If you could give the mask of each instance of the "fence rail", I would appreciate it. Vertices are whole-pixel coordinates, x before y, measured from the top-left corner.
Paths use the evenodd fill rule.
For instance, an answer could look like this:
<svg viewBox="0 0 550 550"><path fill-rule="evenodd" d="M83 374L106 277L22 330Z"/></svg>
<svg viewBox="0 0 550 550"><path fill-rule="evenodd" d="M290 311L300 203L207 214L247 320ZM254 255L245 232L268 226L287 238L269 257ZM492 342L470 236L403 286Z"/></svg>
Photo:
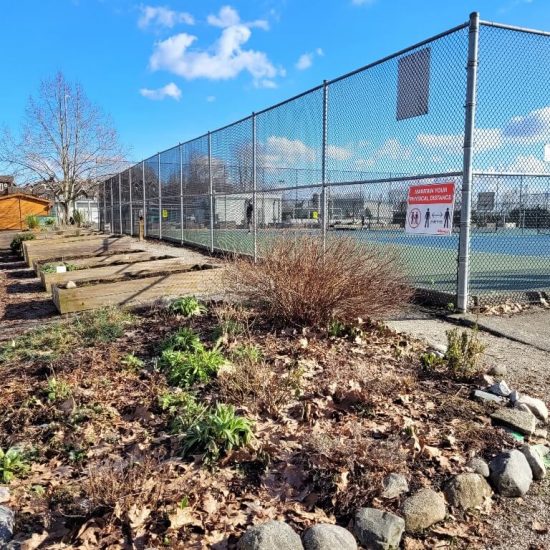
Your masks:
<svg viewBox="0 0 550 550"><path fill-rule="evenodd" d="M117 232L137 235L139 217L144 217L146 236L217 250L250 254L257 258L263 245L276 236L308 232L324 240L344 235L401 253L413 285L466 311L473 304L507 299L536 300L550 292L550 173L542 152L550 138L550 34L483 21L474 13L466 23L214 131L161 152L103 182L100 187L101 227ZM448 236L412 235L405 232L408 186L420 183L455 183L453 229Z"/></svg>

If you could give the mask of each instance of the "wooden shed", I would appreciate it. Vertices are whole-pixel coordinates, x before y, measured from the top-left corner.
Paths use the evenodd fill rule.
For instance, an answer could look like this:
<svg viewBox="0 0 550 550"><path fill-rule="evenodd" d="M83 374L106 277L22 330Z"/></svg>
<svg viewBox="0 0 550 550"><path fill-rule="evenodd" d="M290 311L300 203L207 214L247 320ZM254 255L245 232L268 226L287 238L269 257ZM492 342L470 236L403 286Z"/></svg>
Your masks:
<svg viewBox="0 0 550 550"><path fill-rule="evenodd" d="M25 220L28 215L47 216L50 212L51 204L49 200L31 195L22 193L15 193L11 194L0 195L0 230L18 230L27 229L27 225Z"/></svg>

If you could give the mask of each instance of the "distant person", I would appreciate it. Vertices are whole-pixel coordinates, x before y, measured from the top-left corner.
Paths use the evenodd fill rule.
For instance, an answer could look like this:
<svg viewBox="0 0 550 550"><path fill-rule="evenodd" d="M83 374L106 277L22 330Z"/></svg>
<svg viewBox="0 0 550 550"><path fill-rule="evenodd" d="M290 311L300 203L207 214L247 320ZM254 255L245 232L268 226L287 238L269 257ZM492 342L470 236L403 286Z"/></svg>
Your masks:
<svg viewBox="0 0 550 550"><path fill-rule="evenodd" d="M449 208L447 208L445 213L444 216L444 228L449 228L450 215Z"/></svg>
<svg viewBox="0 0 550 550"><path fill-rule="evenodd" d="M73 217L71 216L69 219L69 224L71 225L75 225L75 221Z"/></svg>
<svg viewBox="0 0 550 550"><path fill-rule="evenodd" d="M364 229L365 227L365 217L363 214L361 217L361 229Z"/></svg>
<svg viewBox="0 0 550 550"><path fill-rule="evenodd" d="M246 218L248 230L248 234L249 233L251 232L252 224L253 210L253 206L252 201L249 201L246 210Z"/></svg>
<svg viewBox="0 0 550 550"><path fill-rule="evenodd" d="M430 220L430 216L431 216L429 208L426 210L425 219L425 223L424 227L427 228L429 228Z"/></svg>

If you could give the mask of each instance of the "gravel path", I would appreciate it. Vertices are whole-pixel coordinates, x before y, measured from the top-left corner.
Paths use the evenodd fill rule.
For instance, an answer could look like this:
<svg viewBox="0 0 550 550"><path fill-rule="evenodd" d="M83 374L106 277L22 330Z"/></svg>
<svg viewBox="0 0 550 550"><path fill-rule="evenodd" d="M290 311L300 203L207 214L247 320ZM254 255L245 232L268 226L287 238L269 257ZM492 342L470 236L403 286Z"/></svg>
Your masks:
<svg viewBox="0 0 550 550"><path fill-rule="evenodd" d="M488 522L493 530L493 536L487 542L486 548L497 550L527 549L532 550L550 549L550 477L541 482L533 483L529 492L524 498L505 498L495 497L495 506ZM479 335L487 345L486 357L488 365L505 365L507 369L506 381L510 386L533 396L544 399L547 403L550 392L550 352L503 337L494 336L482 331ZM420 308L411 308L409 312L400 318L387 322L391 327L400 332L406 332L416 337L424 339L433 345L445 346L446 342L446 331L456 327L455 324L433 317L428 310ZM512 317L513 322L507 324L519 326L524 334L529 329L529 320L534 313L530 312ZM536 312L537 323L533 327L533 331L540 330L541 323L547 322L550 327L550 312ZM506 320L503 316L497 321L501 325L506 324Z"/></svg>

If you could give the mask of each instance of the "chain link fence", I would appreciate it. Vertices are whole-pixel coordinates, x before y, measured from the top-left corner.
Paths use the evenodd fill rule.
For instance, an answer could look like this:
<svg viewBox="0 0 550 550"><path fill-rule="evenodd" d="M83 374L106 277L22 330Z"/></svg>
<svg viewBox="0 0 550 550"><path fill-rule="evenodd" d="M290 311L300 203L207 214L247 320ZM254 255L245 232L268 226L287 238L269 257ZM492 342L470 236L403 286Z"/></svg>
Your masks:
<svg viewBox="0 0 550 550"><path fill-rule="evenodd" d="M464 310L474 305L506 300L537 301L550 290L550 144L550 110L550 34L482 21L473 13L467 23L227 126L151 157L100 184L101 228L117 233L137 234L140 216L144 218L145 236L202 247L207 250L243 253L257 257L263 244L280 235L313 234L323 239L347 236L389 250L399 251L412 282L419 291ZM445 215L446 235L414 234L406 230L410 186L453 183L456 193Z"/></svg>

